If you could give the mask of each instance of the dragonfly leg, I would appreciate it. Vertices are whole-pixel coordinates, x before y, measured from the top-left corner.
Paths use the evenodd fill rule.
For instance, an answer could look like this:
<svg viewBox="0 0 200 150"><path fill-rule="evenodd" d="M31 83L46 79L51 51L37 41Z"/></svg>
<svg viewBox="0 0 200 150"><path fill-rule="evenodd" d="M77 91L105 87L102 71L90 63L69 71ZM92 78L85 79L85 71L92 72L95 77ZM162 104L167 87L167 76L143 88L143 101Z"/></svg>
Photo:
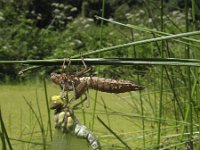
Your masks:
<svg viewBox="0 0 200 150"><path fill-rule="evenodd" d="M84 69L80 71L75 74L76 77L80 77L85 74L89 72L89 70L90 72L92 68L87 66L85 62L84 63L84 59L85 58L81 57L82 62L84 66Z"/></svg>
<svg viewBox="0 0 200 150"><path fill-rule="evenodd" d="M79 83L75 88L75 86L73 82L71 82L73 91L74 92L74 96L71 98L69 102L70 102L74 99L77 99L80 98L83 94L87 95L85 93L88 88L87 87L87 82L83 82ZM86 97L87 99L87 96Z"/></svg>
<svg viewBox="0 0 200 150"><path fill-rule="evenodd" d="M81 60L85 68L88 68L85 62L83 57L81 57Z"/></svg>
<svg viewBox="0 0 200 150"><path fill-rule="evenodd" d="M87 95L88 94L84 93L85 97L78 103L71 107L74 109L72 110L81 108L83 107L78 107L87 100L89 99L87 99Z"/></svg>

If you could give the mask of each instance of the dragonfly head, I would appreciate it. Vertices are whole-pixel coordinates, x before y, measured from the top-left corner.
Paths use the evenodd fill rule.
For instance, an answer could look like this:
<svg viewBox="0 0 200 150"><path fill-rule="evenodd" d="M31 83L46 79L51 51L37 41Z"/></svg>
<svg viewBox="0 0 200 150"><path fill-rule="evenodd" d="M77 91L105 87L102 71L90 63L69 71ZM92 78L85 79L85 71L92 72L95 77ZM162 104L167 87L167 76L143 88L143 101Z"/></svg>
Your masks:
<svg viewBox="0 0 200 150"><path fill-rule="evenodd" d="M72 85L75 80L77 80L75 76L73 75L62 73L64 74L60 74L53 72L52 72L50 76L52 81L56 84L59 85L60 85L61 89L72 91L73 90Z"/></svg>
<svg viewBox="0 0 200 150"><path fill-rule="evenodd" d="M50 109L54 109L52 110L57 109L58 109L62 107L64 104L62 99L60 95L56 95L51 97L50 105Z"/></svg>

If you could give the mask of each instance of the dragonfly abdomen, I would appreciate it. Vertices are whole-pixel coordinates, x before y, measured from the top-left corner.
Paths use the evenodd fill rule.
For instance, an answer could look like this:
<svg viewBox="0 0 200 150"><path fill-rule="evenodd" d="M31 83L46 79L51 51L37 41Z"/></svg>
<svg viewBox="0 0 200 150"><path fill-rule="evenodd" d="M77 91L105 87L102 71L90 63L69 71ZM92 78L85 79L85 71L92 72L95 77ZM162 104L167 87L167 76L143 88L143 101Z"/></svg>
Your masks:
<svg viewBox="0 0 200 150"><path fill-rule="evenodd" d="M116 80L107 78L93 77L83 77L82 76L81 81L86 81L87 83L88 88L94 89L100 91L110 93L121 93L133 91L139 90L143 90L144 88L143 86L137 85L130 81L124 80Z"/></svg>

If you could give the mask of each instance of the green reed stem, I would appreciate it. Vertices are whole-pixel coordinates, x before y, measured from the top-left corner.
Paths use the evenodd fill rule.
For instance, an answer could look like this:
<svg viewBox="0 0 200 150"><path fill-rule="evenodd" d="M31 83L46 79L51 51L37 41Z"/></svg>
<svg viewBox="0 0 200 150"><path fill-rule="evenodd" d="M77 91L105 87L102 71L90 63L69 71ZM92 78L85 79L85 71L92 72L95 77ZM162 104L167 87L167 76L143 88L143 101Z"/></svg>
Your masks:
<svg viewBox="0 0 200 150"><path fill-rule="evenodd" d="M6 149L6 145L5 136L5 132L3 126L3 122L2 124L3 121L2 120L1 109L0 112L0 121L1 129L0 127L1 131L0 129L0 134L2 146L2 150Z"/></svg>
<svg viewBox="0 0 200 150"><path fill-rule="evenodd" d="M9 113L9 132L11 135L12 128L11 125L12 127L11 114L12 113Z"/></svg>
<svg viewBox="0 0 200 150"><path fill-rule="evenodd" d="M151 29L144 27L142 27L130 24L124 24L119 22L104 18L97 16L95 17L98 19L99 19L115 24L129 28L136 30L145 32L149 33L153 33L157 35L174 35L172 34L161 31ZM192 38L184 37L180 38L191 42L193 42L200 43L200 40ZM196 47L200 47L200 46L196 45L180 40L175 39L175 41L188 45Z"/></svg>
<svg viewBox="0 0 200 150"><path fill-rule="evenodd" d="M101 119L97 116L98 121L108 130L121 142L125 147L126 145L126 149L131 150L130 146L124 141L119 137L121 136L119 136L110 128L101 120L103 119Z"/></svg>
<svg viewBox="0 0 200 150"><path fill-rule="evenodd" d="M185 115L184 119L190 123L189 128L190 136L189 134L190 142L189 144L191 149L193 149L193 144L192 140L193 134L193 115L192 117L193 112L191 111L193 111L192 98L191 91L192 93L191 76L190 68L189 65L186 69L187 81L188 81L186 87L187 85L188 92L186 98L185 96L185 100L187 103L186 108ZM185 0L185 24L186 32L190 31L189 30L189 26L188 13L189 9L188 4L188 0ZM190 59L190 48L191 47L187 46L185 48L185 55L186 59ZM182 136L184 133L184 127L182 130ZM186 132L187 131L187 127L185 127ZM183 140L183 135L181 139Z"/></svg>
<svg viewBox="0 0 200 150"><path fill-rule="evenodd" d="M86 124L86 114L84 109L83 109L82 109L83 123L85 126ZM82 102L83 100L81 96L81 103L80 103L82 107L83 108L84 108L84 103ZM76 108L76 106L73 107ZM79 105L79 104L78 103L78 105Z"/></svg>
<svg viewBox="0 0 200 150"><path fill-rule="evenodd" d="M142 124L143 136L143 147L145 150L145 142L146 144L145 139L145 121L143 117L140 119L142 120ZM141 115L144 116L144 110L142 97L141 92L140 90L139 93L140 105L141 111ZM136 58L137 57L136 48L135 47L137 46L133 46L133 51L132 49L133 53L132 52L133 56L132 57ZM133 42L134 40L134 38L133 29L131 29L131 38ZM140 78L138 74L137 76L137 81L140 86Z"/></svg>
<svg viewBox="0 0 200 150"><path fill-rule="evenodd" d="M98 91L96 91L95 94L94 103L92 117L92 122L91 129L93 132L95 119L96 109L97 99Z"/></svg>
<svg viewBox="0 0 200 150"><path fill-rule="evenodd" d="M101 41L100 45L102 45L102 37L103 33L102 35L103 31L103 25L104 21L102 20L101 19L101 24L100 37L100 43ZM105 8L105 0L102 0L102 15L101 13L102 18L104 18Z"/></svg>
<svg viewBox="0 0 200 150"><path fill-rule="evenodd" d="M96 108L97 100L98 92L96 89L94 103L93 109L92 120L92 124L91 128L93 132L94 127L95 117L96 112ZM103 20L101 20L101 25L100 32L101 30L100 35L100 46L102 46L102 40L103 36L102 38L103 34L102 35L103 31ZM102 15L101 13L102 17L104 17L105 7L105 0L102 0ZM100 68L98 67L97 69L99 73ZM100 57L100 53L98 53L98 57ZM72 56L75 57L77 56Z"/></svg>
<svg viewBox="0 0 200 150"><path fill-rule="evenodd" d="M200 99L199 101L200 97L200 89L199 91L200 87L199 84L196 85L197 101L197 108L199 111L200 107ZM198 121L199 125L198 130L200 132L200 119L199 112L197 113L198 115ZM198 144L198 149L200 149L200 144ZM199 82L199 75L197 81L198 82ZM200 134L199 135L199 142L200 140ZM200 72L200 69L198 69L198 72Z"/></svg>
<svg viewBox="0 0 200 150"><path fill-rule="evenodd" d="M43 149L45 150L46 149L46 145L45 132L44 134L45 130L44 132L44 127L42 123L41 122L41 118L39 118L37 114L31 105L26 99L27 98L23 97L26 103L33 113L33 114L35 117L37 121L37 122L39 125L41 131L43 143ZM36 101L37 103L37 99L36 97Z"/></svg>
<svg viewBox="0 0 200 150"><path fill-rule="evenodd" d="M20 127L20 138L22 138L23 131L22 127L23 128L22 126L23 122L22 109L21 107L20 110L20 125L19 123Z"/></svg>
<svg viewBox="0 0 200 150"><path fill-rule="evenodd" d="M198 59L189 59L171 58L85 58L84 60L87 65L156 65L175 66L189 66L200 67L200 60ZM35 60L17 61L0 61L0 64L15 64L20 63L20 64L39 65L50 66L55 65L59 65L63 64L63 60L65 59L51 59L49 60ZM80 65L82 61L81 59L71 59L71 65Z"/></svg>
<svg viewBox="0 0 200 150"><path fill-rule="evenodd" d="M45 94L46 106L47 111L48 119L47 132L49 128L50 136L51 142L52 140L52 136L53 138L52 133L52 131L51 118L49 106L48 96L47 91L46 81L44 77L43 81L44 89Z"/></svg>
<svg viewBox="0 0 200 150"><path fill-rule="evenodd" d="M0 129L0 135L2 146L1 145L2 149L2 150L6 149L6 144L4 134Z"/></svg>
<svg viewBox="0 0 200 150"><path fill-rule="evenodd" d="M163 71L164 73L164 68L165 67L161 66L161 70L160 81L160 96L159 109L159 113L158 117L159 115L158 128L158 133L157 142L157 146L160 147L161 135L161 121L162 117L163 105L163 86L164 76ZM164 14L163 9L164 5L163 4L163 0L161 0L161 13L160 11L161 15L161 31L163 31L164 27L163 22L163 18ZM163 59L164 55L164 51L163 53L164 47L164 42L162 39L161 44L161 56Z"/></svg>
<svg viewBox="0 0 200 150"><path fill-rule="evenodd" d="M145 143L145 121L143 117L141 118L142 122L142 126L143 138L143 148L145 149L146 146L145 145L146 141ZM140 106L141 110L141 116L144 116L144 108L142 96L141 91L139 91ZM138 74L137 78L139 86L140 84L140 79Z"/></svg>
<svg viewBox="0 0 200 150"><path fill-rule="evenodd" d="M29 133L31 133L29 138L29 142L30 142L29 144L28 142L27 149L30 149L30 144L32 141L34 133L35 128L36 128L37 123L37 119L34 123L32 120L33 124L32 122L33 125L29 128L31 129L32 128L31 132Z"/></svg>
<svg viewBox="0 0 200 150"><path fill-rule="evenodd" d="M192 2L192 16L193 26L193 30L197 29L196 28L196 19L195 15L196 15L197 4L196 0L191 0Z"/></svg>
<svg viewBox="0 0 200 150"><path fill-rule="evenodd" d="M190 32L177 34L175 35L163 36L155 38L148 39L134 42L126 43L127 44L122 44L110 47L108 47L96 50L90 50L90 51L83 54L82 53L82 57L83 55L84 57L89 55L101 53L114 50L123 48L135 45L147 44L148 43L159 41L172 39L184 37L189 36L196 35L200 34L200 31L193 31L195 32ZM79 55L76 55L72 56L72 58L78 58L81 56Z"/></svg>
<svg viewBox="0 0 200 150"><path fill-rule="evenodd" d="M46 148L46 139L44 127L43 120L40 107L39 104L38 93L36 89L36 102L38 110L40 122L41 122L41 128L43 143L43 149L45 150Z"/></svg>
<svg viewBox="0 0 200 150"><path fill-rule="evenodd" d="M188 78L187 76L188 82L188 95L189 113L190 131L191 148L192 150L193 148L193 140L192 142L193 136L193 104L192 100L193 102L192 95L192 87L191 74L191 70L190 72L191 67L189 65L187 68L187 74ZM190 1L186 0L185 0L186 4L186 12L185 10L186 14L186 32L189 32L189 9L188 2ZM190 59L190 47L188 46L186 46L186 58L189 59Z"/></svg>
<svg viewBox="0 0 200 150"><path fill-rule="evenodd" d="M1 130L0 135L2 143L2 149L4 150L8 149L6 148L6 144L5 140L7 140L7 144L8 144L10 150L12 150L13 149L9 138L6 130L2 115L1 108L0 109L0 122Z"/></svg>
<svg viewBox="0 0 200 150"><path fill-rule="evenodd" d="M101 100L103 104L104 109L105 111L108 123L108 127L111 128L110 119L109 120L109 115L108 111L107 106L102 96L101 95Z"/></svg>
<svg viewBox="0 0 200 150"><path fill-rule="evenodd" d="M36 145L43 145L43 143L35 142L23 140L12 138L10 138L10 140L19 142L23 143L32 144L35 146ZM29 150L31 148L27 149Z"/></svg>

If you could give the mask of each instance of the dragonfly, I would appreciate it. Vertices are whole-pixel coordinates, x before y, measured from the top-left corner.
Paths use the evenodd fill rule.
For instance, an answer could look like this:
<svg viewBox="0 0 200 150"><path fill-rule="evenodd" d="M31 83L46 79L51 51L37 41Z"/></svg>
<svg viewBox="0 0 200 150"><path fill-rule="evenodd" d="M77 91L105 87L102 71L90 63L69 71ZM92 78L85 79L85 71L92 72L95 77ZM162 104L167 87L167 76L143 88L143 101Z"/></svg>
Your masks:
<svg viewBox="0 0 200 150"><path fill-rule="evenodd" d="M115 94L133 91L142 90L144 89L144 86L135 84L131 81L125 80L117 80L109 78L105 78L89 76L86 76L87 73L91 71L91 67L87 67L87 66L82 58L82 62L84 66L82 70L71 74L67 72L67 73L62 72L60 73L52 72L50 76L50 77L54 83L60 86L61 90L61 94L57 96L52 97L50 108L51 109L55 110L54 118L55 126L56 128L60 129L64 132L67 133L73 131L77 137L82 137L86 139L89 143L91 150L100 150L101 148L100 144L94 133L89 130L86 126L80 124L80 123L74 114L73 110L77 108L80 104L86 100L87 100L87 96L86 92L90 89L98 90L98 91L110 93L117 93ZM85 94L85 98L80 102L73 106L71 106L71 102L78 99ZM73 95L71 99L69 99L68 94L69 91L73 91ZM68 66L70 66L70 62L69 60ZM64 65L63 63L63 67L64 69Z"/></svg>
<svg viewBox="0 0 200 150"><path fill-rule="evenodd" d="M55 110L54 116L54 120L55 128L60 129L63 133L67 133L72 132L78 137L83 138L87 140L91 148L91 150L101 150L101 147L99 142L97 138L93 132L91 131L85 126L80 123L77 118L74 114L73 108L71 108L64 104L64 101L60 95L56 95L51 97L50 108L50 109Z"/></svg>

